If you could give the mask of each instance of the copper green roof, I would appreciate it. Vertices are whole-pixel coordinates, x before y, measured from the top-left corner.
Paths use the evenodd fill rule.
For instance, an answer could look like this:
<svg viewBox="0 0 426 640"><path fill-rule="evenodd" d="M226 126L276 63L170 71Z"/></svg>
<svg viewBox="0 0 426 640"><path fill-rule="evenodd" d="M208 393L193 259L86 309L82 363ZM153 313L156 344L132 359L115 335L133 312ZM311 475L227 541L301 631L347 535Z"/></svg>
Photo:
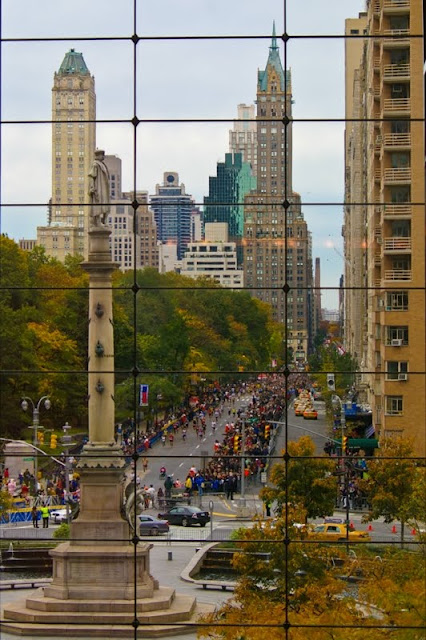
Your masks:
<svg viewBox="0 0 426 640"><path fill-rule="evenodd" d="M70 49L70 51L66 53L63 61L59 69L59 74L70 74L87 75L90 73L87 67L83 57L82 53L77 52L73 49Z"/></svg>
<svg viewBox="0 0 426 640"><path fill-rule="evenodd" d="M274 67L280 81L281 87L284 87L284 72L281 61L279 49L277 42L275 27L275 22L274 20L271 45L269 49L269 55L265 70L258 70L258 89L262 91L267 91L267 70L270 66ZM287 71L286 75L287 85L289 88L290 84L290 71Z"/></svg>

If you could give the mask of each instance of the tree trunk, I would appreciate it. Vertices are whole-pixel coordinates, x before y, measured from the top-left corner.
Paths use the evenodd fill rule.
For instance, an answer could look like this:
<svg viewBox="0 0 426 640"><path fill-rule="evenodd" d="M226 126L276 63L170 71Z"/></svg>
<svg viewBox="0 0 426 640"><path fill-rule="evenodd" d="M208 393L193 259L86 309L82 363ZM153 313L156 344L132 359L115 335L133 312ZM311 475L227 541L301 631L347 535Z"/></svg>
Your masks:
<svg viewBox="0 0 426 640"><path fill-rule="evenodd" d="M404 528L405 522L403 521L401 521L401 549L405 548L404 547Z"/></svg>

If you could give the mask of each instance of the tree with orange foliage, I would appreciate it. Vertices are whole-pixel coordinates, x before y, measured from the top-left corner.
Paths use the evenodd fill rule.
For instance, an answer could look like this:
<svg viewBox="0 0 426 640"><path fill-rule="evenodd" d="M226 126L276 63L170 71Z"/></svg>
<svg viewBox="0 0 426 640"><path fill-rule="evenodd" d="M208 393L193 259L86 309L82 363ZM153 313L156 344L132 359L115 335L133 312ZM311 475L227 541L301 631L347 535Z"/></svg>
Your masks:
<svg viewBox="0 0 426 640"><path fill-rule="evenodd" d="M424 636L425 608L424 588L425 580L425 565L419 553L396 552L386 548L382 557L378 556L377 549L369 550L367 546L358 547L347 556L345 546L307 541L301 529L293 526L304 517L300 511L288 506L285 514L274 522L256 523L252 528L240 529L236 543L241 551L234 555L234 566L240 574L233 597L204 619L198 633L199 637L216 638L224 640L294 640L421 640Z"/></svg>

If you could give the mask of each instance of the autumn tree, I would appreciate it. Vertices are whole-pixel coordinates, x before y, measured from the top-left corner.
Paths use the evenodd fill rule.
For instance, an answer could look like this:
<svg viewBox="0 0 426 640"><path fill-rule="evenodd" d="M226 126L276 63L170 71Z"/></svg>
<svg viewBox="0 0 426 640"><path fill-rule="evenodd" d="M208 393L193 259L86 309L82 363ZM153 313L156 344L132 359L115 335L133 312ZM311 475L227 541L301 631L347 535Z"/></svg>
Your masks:
<svg viewBox="0 0 426 640"><path fill-rule="evenodd" d="M321 516L331 515L334 509L336 496L336 480L332 474L335 469L334 463L327 457L315 457L315 444L309 436L302 436L297 442L289 441L288 446L288 461L274 465L271 470L270 481L273 486L262 489L260 493L262 499L276 502L276 511L281 514L284 510L287 502L303 509L305 513L305 520ZM283 455L286 458L286 452L282 451Z"/></svg>
<svg viewBox="0 0 426 640"><path fill-rule="evenodd" d="M360 488L366 493L369 506L369 511L366 520L371 521L380 517L384 518L385 522L399 521L401 525L401 545L403 545L405 525L412 520L424 520L426 516L425 502L426 498L424 491L425 483L424 477L425 469L413 456L413 446L411 440L403 437L391 437L382 439L376 457L368 462L368 479L360 481Z"/></svg>
<svg viewBox="0 0 426 640"><path fill-rule="evenodd" d="M347 556L344 546L308 542L293 524L303 519L303 513L289 505L286 516L265 523L255 522L251 528L240 528L235 543L238 550L234 555L233 564L238 576L233 596L213 613L202 619L207 625L199 630L199 637L218 638L225 640L262 640L266 637L276 640L285 638L284 628L288 624L290 640L389 640L420 640L424 628L425 612L424 588L425 566L419 553L397 552L393 549L385 549L381 557L375 550L359 545Z"/></svg>

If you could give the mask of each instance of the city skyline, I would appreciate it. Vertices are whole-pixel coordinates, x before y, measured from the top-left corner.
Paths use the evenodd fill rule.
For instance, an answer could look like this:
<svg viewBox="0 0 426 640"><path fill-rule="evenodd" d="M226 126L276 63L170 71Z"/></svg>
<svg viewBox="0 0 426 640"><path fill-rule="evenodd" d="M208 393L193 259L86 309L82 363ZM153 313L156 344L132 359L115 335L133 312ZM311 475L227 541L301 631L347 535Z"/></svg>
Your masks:
<svg viewBox="0 0 426 640"><path fill-rule="evenodd" d="M138 35L153 37L138 44L137 114L140 119L222 119L222 122L142 122L137 129L138 151L135 186L132 175L133 155L132 125L102 120L130 119L133 115L132 76L132 43L128 41L78 41L85 37L134 33L132 25L125 22L128 11L117 16L109 2L91 4L84 12L87 18L83 23L67 15L66 42L3 43L3 82L8 91L3 97L2 120L17 123L3 125L2 145L3 167L2 202L8 204L39 203L39 207L2 207L1 231L17 240L22 237L35 237L35 226L46 223L46 205L51 193L50 122L50 97L53 73L58 70L66 51L73 47L82 52L90 73L94 75L97 100L97 146L121 157L123 162L123 188L154 191L165 170L178 172L187 189L201 205L208 192L209 177L215 175L217 162L223 161L228 150L228 136L240 103L254 104L257 69L264 67L274 19L278 35L283 31L281 2L269 1L259 7L255 2L226 4L226 23L223 27L225 4L219 3L214 13L206 7L194 14L194 3L189 1L170 17L171 3L166 3L164 12L151 5L139 18ZM337 302L338 276L343 272L341 239L344 149L343 144L344 122L297 122L309 118L344 118L344 38L289 40L287 65L292 71L294 106L294 182L303 202L334 202L336 206L303 206L305 217L313 234L313 255L322 258L322 285L337 288L332 292L324 291L324 306L336 307ZM344 35L344 18L364 9L364 0L341 3L331 0L327 14L312 1L302 10L295 5L288 8L288 33ZM54 37L64 9L52 4L46 20L38 26L31 19L31 4L23 1L18 12L12 5L3 10L3 38ZM201 36L213 35L252 35L252 39L203 40ZM27 74L25 85L21 80L30 58L37 58L37 74ZM200 40L163 40L154 38L183 34L200 35ZM38 124L19 124L34 119ZM20 178L26 174L25 188ZM322 89L325 77L328 91ZM94 16L102 5L102 12Z"/></svg>

